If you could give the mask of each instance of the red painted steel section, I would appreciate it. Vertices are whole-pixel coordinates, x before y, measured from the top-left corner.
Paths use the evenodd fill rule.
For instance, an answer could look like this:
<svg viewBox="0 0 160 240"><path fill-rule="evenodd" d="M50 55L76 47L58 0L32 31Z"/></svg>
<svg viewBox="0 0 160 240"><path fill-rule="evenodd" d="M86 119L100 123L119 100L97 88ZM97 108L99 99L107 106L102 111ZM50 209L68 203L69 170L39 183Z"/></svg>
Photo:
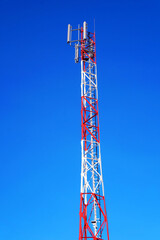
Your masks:
<svg viewBox="0 0 160 240"><path fill-rule="evenodd" d="M100 196L96 194L92 193L81 193L80 196L80 221L79 236L79 240L87 239L102 240L104 239L102 238L97 237L99 232L101 231L101 233L103 232L105 225L107 229L107 236L108 240L109 240L109 232L108 227L107 214L105 204L105 200L104 196ZM98 206L102 214L102 223L97 231L97 234L95 235L91 228L92 222L91 224L90 218L91 212L93 208L94 200L95 199ZM86 205L84 202L85 194L89 194L90 197ZM100 198L100 202L102 202L99 204L98 198ZM91 210L89 213L88 209L92 209ZM88 217L87 215L88 212Z"/></svg>

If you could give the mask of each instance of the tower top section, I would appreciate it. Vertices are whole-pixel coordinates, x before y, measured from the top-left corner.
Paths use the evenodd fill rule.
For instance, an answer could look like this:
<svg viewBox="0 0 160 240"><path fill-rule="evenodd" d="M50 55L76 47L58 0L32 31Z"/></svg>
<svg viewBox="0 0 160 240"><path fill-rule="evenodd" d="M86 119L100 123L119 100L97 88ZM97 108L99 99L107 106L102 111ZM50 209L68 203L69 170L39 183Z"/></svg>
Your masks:
<svg viewBox="0 0 160 240"><path fill-rule="evenodd" d="M92 62L96 63L96 58L95 39L95 33L92 33L88 31L88 25L85 20L82 27L81 28L79 24L78 27L79 28L73 29L71 25L72 24L68 24L67 41L67 43L74 47L75 49L75 63L78 63L80 58L82 59L80 60L88 61L90 58ZM81 52L80 50L81 48Z"/></svg>

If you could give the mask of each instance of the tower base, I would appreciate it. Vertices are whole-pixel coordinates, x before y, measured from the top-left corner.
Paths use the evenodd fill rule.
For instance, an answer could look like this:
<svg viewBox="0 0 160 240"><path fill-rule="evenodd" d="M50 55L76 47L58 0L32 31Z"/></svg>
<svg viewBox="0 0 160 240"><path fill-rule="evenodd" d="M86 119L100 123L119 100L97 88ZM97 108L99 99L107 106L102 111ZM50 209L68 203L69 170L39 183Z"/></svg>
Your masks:
<svg viewBox="0 0 160 240"><path fill-rule="evenodd" d="M103 240L102 238L102 234L105 227L106 225L107 231L107 239L109 240L109 235L108 226L107 215L104 196L101 196L97 194L91 193L81 193L80 196L80 217L79 236L79 240L88 240L86 239L92 240L90 239L97 240ZM95 220L94 218L94 214L96 210L96 214L97 218ZM96 209L95 211L95 207L96 205Z"/></svg>

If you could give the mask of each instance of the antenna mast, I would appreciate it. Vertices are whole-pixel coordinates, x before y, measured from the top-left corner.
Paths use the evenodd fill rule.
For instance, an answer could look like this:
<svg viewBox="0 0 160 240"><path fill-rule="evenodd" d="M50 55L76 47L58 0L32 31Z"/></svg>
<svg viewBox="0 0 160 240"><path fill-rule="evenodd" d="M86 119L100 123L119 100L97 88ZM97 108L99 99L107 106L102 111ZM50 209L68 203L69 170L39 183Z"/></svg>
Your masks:
<svg viewBox="0 0 160 240"><path fill-rule="evenodd" d="M88 27L86 21L81 28L78 25L78 29L72 29L72 27L69 23L68 28L67 42L72 46L74 42L75 52L75 62L78 63L79 61L79 51L81 58L81 135L81 182L80 205L80 219L79 236L79 240L89 240L91 239L96 240L100 240L104 239L102 237L105 225L107 229L107 239L109 240L109 236L107 216L104 193L104 187L102 174L101 155L100 144L99 121L98 98L97 75L96 52L95 31L94 33L88 32ZM72 33L78 31L78 39L72 41Z"/></svg>

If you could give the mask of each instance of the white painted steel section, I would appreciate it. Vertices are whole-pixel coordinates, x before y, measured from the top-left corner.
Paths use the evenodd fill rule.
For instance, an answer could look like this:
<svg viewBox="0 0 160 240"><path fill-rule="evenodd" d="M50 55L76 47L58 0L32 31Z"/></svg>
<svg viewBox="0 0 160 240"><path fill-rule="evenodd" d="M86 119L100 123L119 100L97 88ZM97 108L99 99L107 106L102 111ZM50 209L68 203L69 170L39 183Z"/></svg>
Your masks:
<svg viewBox="0 0 160 240"><path fill-rule="evenodd" d="M81 142L81 152L82 156L81 171L81 193L95 193L99 195L104 196L104 187L102 173L101 155L100 148L100 143L95 140L91 134L88 134L87 139L82 139ZM94 105L96 100L98 100L97 77L97 67L95 63L88 59L88 61L81 60L81 96L87 97L88 100L92 106ZM92 221L95 233L96 235L97 231L97 227L99 220L97 217L97 213L98 209L95 199L94 201L94 217ZM95 121L95 117L90 120L90 125L98 125ZM83 104L85 108L88 103L84 98L83 100ZM90 116L93 117L92 108L90 105L90 109L91 113ZM85 141L88 146L89 146L87 150L85 150ZM87 204L87 195L85 195L85 204ZM90 130L92 134L94 130L95 129L91 127ZM84 69L84 63L85 65L85 72Z"/></svg>

